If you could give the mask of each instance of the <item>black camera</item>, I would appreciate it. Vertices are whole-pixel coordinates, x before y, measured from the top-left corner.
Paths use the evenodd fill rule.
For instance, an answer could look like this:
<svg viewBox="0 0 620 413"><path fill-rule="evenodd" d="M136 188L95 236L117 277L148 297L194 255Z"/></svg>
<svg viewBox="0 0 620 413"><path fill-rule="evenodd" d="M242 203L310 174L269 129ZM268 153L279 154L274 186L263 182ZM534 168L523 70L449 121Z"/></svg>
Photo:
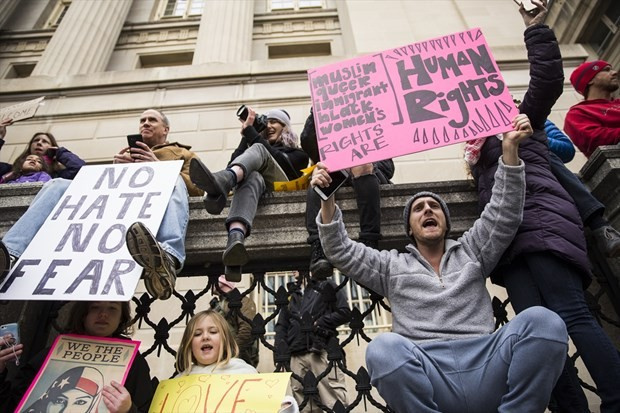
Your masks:
<svg viewBox="0 0 620 413"><path fill-rule="evenodd" d="M257 114L253 123L253 126L258 133L262 132L267 126L267 119L266 115L259 115ZM237 111L237 117L244 121L247 119L248 113L248 109L245 105L241 105Z"/></svg>

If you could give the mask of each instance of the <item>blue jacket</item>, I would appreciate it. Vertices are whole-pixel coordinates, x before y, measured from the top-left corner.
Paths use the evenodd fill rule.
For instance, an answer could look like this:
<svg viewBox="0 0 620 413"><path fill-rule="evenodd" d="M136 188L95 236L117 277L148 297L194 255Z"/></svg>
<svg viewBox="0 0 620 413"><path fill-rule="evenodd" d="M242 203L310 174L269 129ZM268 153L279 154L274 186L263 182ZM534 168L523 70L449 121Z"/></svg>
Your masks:
<svg viewBox="0 0 620 413"><path fill-rule="evenodd" d="M575 148L572 142L554 123L547 119L544 126L545 131L547 135L549 148L553 152L565 163L569 162L574 158L575 152Z"/></svg>

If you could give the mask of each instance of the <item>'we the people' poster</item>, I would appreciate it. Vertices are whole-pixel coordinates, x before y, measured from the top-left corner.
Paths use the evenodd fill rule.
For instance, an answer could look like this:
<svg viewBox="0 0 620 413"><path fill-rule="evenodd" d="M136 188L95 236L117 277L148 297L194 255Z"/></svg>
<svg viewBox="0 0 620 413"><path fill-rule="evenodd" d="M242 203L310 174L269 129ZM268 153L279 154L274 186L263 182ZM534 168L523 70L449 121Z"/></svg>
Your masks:
<svg viewBox="0 0 620 413"><path fill-rule="evenodd" d="M512 120L518 113L503 78L480 29L465 31L391 49L378 53L314 69L308 70L319 150L322 161L332 170L336 170L453 144L510 130Z"/></svg>
<svg viewBox="0 0 620 413"><path fill-rule="evenodd" d="M111 338L106 338L66 334L58 336L51 348L46 359L32 383L17 407L16 412L23 413L28 412L41 413L58 411L104 413L109 411L101 399L103 386L109 384L113 379L123 385L141 342Z"/></svg>

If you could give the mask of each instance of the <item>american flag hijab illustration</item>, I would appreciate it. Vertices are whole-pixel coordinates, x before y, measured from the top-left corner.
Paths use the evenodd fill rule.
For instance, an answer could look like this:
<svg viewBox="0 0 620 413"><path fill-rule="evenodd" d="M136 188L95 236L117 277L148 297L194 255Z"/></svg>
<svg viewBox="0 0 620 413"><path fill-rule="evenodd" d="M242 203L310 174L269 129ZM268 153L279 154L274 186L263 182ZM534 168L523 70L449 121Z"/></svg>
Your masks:
<svg viewBox="0 0 620 413"><path fill-rule="evenodd" d="M97 411L103 385L103 377L100 371L92 367L75 367L66 371L57 378L43 395L28 408L23 412L30 413L41 413L51 411L61 413L93 413Z"/></svg>

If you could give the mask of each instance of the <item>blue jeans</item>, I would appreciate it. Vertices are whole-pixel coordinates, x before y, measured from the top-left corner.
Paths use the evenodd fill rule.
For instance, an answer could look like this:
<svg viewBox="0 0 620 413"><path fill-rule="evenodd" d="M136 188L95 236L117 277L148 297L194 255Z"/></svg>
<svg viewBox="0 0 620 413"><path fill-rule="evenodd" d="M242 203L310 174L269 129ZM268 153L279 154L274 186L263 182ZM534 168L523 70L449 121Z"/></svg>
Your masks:
<svg viewBox="0 0 620 413"><path fill-rule="evenodd" d="M61 199L72 181L61 178L56 178L46 183L36 196L27 210L5 235L2 240L11 255L20 257L54 208ZM166 252L174 256L182 266L185 259L185 237L189 216L189 206L187 189L183 180L179 175L175 185L156 238Z"/></svg>
<svg viewBox="0 0 620 413"><path fill-rule="evenodd" d="M508 266L504 267L503 275L506 288L515 312L521 311L529 307L543 305L558 314L566 324L567 330L596 386L602 402L601 413L610 412L620 412L620 355L609 338L589 311L584 295L581 275L569 264L549 252L527 253L518 257Z"/></svg>
<svg viewBox="0 0 620 413"><path fill-rule="evenodd" d="M568 338L564 322L554 313L542 307L533 307L519 314L503 327L492 334L468 339L417 343L395 333L386 333L378 336L369 344L366 354L366 360L372 383L391 408L398 412L484 413L489 412L543 412L548 404L551 392L564 364Z"/></svg>
<svg viewBox="0 0 620 413"><path fill-rule="evenodd" d="M598 211L604 212L605 206L594 197L583 183L579 179L576 175L566 168L564 164L558 156L552 152L550 152L549 160L552 173L566 191L573 199L583 222L586 223L589 217L594 213Z"/></svg>
<svg viewBox="0 0 620 413"><path fill-rule="evenodd" d="M280 166L265 147L261 144L254 144L231 162L230 166L236 165L242 168L244 172L244 178L236 187L226 222L227 228L233 222L242 222L246 227L246 237L250 236L253 220L255 217L258 205L260 199L267 189L273 190L273 182L288 181L288 178Z"/></svg>

